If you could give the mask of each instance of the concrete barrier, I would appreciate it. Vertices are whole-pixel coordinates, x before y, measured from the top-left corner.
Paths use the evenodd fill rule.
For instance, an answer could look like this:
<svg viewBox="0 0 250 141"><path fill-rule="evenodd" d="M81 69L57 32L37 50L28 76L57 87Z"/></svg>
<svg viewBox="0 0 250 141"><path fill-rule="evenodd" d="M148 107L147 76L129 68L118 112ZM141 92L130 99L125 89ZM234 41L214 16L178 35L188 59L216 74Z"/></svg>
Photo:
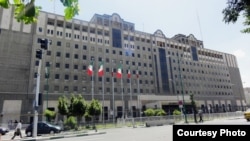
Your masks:
<svg viewBox="0 0 250 141"><path fill-rule="evenodd" d="M160 120L154 120L146 121L145 123L146 127L155 126L161 126L166 125L170 125L175 123L173 119L162 119Z"/></svg>

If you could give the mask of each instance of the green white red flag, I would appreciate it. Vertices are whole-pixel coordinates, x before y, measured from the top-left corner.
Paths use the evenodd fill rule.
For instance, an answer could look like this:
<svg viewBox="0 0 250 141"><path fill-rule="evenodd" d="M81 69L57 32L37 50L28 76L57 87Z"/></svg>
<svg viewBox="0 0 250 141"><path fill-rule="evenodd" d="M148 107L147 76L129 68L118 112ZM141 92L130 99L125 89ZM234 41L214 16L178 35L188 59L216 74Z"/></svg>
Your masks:
<svg viewBox="0 0 250 141"><path fill-rule="evenodd" d="M136 75L137 80L139 77L139 71L137 66Z"/></svg>
<svg viewBox="0 0 250 141"><path fill-rule="evenodd" d="M128 69L127 78L129 79L131 76L130 66Z"/></svg>
<svg viewBox="0 0 250 141"><path fill-rule="evenodd" d="M93 62L91 62L88 67L87 70L87 74L90 76L92 76L93 72Z"/></svg>
<svg viewBox="0 0 250 141"><path fill-rule="evenodd" d="M104 75L103 64L103 62L101 62L99 66L98 72L98 76L101 77Z"/></svg>
<svg viewBox="0 0 250 141"><path fill-rule="evenodd" d="M120 64L117 70L116 77L118 78L122 78L122 68Z"/></svg>

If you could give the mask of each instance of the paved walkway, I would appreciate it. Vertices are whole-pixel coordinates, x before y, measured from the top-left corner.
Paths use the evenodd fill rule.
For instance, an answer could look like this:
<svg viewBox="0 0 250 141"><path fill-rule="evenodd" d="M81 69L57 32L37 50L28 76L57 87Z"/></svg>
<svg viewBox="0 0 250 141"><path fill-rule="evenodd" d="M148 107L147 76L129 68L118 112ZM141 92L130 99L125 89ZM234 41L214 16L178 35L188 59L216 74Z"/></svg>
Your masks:
<svg viewBox="0 0 250 141"><path fill-rule="evenodd" d="M97 135L100 134L106 134L106 131L104 131L100 129L100 130L96 132L95 130L76 131L72 131L62 132L58 134L50 135L50 134L39 136L35 137L37 138L30 137L26 137L25 130L22 130L23 139L18 136L15 137L14 141L36 141L49 140L61 138L65 138L81 136ZM11 141L11 139L14 134L14 130L11 130L10 132L5 135L1 136L0 141ZM218 120L225 120L225 118L223 119L215 119L203 122L205 123L203 124L207 124L212 123ZM193 122L187 123L183 122L175 123L176 124L196 124ZM241 117L226 118L228 119L245 118L241 116ZM138 127L144 127L145 125L141 126Z"/></svg>
<svg viewBox="0 0 250 141"><path fill-rule="evenodd" d="M93 135L104 134L107 132L102 131L98 131L96 132L95 130L83 131L78 131L60 132L62 133L52 135L48 134L40 136L38 136L35 138L31 137L27 137L25 133L25 130L22 130L22 132L23 138L20 138L20 136L16 136L14 140L12 140L13 141L38 141L49 140L61 138L66 138L80 136L86 136ZM1 137L0 141L11 141L12 135L14 135L14 131L12 129L10 132L5 135L1 136Z"/></svg>

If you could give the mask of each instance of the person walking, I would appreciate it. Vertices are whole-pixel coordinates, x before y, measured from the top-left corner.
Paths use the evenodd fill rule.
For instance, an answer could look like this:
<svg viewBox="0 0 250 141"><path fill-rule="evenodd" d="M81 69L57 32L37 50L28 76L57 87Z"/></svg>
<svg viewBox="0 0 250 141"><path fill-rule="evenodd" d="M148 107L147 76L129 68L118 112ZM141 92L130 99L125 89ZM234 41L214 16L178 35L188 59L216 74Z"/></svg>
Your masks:
<svg viewBox="0 0 250 141"><path fill-rule="evenodd" d="M22 137L22 132L21 134L22 125L22 121L20 120L17 124L17 126L16 126L14 134L12 138L11 137L12 141L16 136L20 136L21 139Z"/></svg>
<svg viewBox="0 0 250 141"><path fill-rule="evenodd" d="M199 122L203 122L203 111L201 110L199 110L199 115L200 119Z"/></svg>

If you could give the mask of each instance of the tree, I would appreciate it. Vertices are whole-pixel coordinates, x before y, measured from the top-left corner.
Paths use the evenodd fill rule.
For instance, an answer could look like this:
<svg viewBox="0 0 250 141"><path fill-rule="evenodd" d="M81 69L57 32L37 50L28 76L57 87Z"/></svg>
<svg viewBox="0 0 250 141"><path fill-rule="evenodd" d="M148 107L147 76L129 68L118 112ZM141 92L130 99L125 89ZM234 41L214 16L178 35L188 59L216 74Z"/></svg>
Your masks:
<svg viewBox="0 0 250 141"><path fill-rule="evenodd" d="M68 107L69 105L67 97L63 96L60 96L58 100L58 104L57 108L58 106L58 111L61 115L66 116L70 115L69 114L69 110Z"/></svg>
<svg viewBox="0 0 250 141"><path fill-rule="evenodd" d="M194 118L194 122L197 123L196 113L197 114L196 104L194 100L194 95L192 94L190 94L190 99L193 110Z"/></svg>
<svg viewBox="0 0 250 141"><path fill-rule="evenodd" d="M74 95L71 96L71 101L69 109L71 117L72 116L78 117L77 118L77 122L79 126L80 122L86 111L87 106L85 101L83 97L80 94L76 96Z"/></svg>
<svg viewBox="0 0 250 141"><path fill-rule="evenodd" d="M244 16L245 20L243 23L245 26L249 26L247 28L242 30L241 32L244 33L250 33L250 1L248 0L228 0L227 4L229 5L221 12L225 15L224 16L223 21L228 24L231 23L235 23L240 15L240 13L243 13L243 18Z"/></svg>
<svg viewBox="0 0 250 141"><path fill-rule="evenodd" d="M93 99L89 105L87 111L88 115L92 117L93 123L94 124L93 127L96 131L95 123L96 117L100 116L100 115L102 112L102 106L98 100Z"/></svg>
<svg viewBox="0 0 250 141"><path fill-rule="evenodd" d="M23 22L26 24L30 24L36 22L40 11L43 8L40 6L36 6L35 4L35 0L13 0L13 3L10 3L10 0L0 0L0 7L6 8L7 9L11 7L12 5L14 8L14 14L15 20L16 18L18 22ZM64 7L65 7L64 12L64 16L66 20L72 19L76 14L77 16L80 10L79 8L79 4L78 0L60 0Z"/></svg>
<svg viewBox="0 0 250 141"><path fill-rule="evenodd" d="M56 116L56 112L54 111L52 111L48 109L46 109L44 113L44 116L47 118L48 122L51 122L51 120L54 120Z"/></svg>

